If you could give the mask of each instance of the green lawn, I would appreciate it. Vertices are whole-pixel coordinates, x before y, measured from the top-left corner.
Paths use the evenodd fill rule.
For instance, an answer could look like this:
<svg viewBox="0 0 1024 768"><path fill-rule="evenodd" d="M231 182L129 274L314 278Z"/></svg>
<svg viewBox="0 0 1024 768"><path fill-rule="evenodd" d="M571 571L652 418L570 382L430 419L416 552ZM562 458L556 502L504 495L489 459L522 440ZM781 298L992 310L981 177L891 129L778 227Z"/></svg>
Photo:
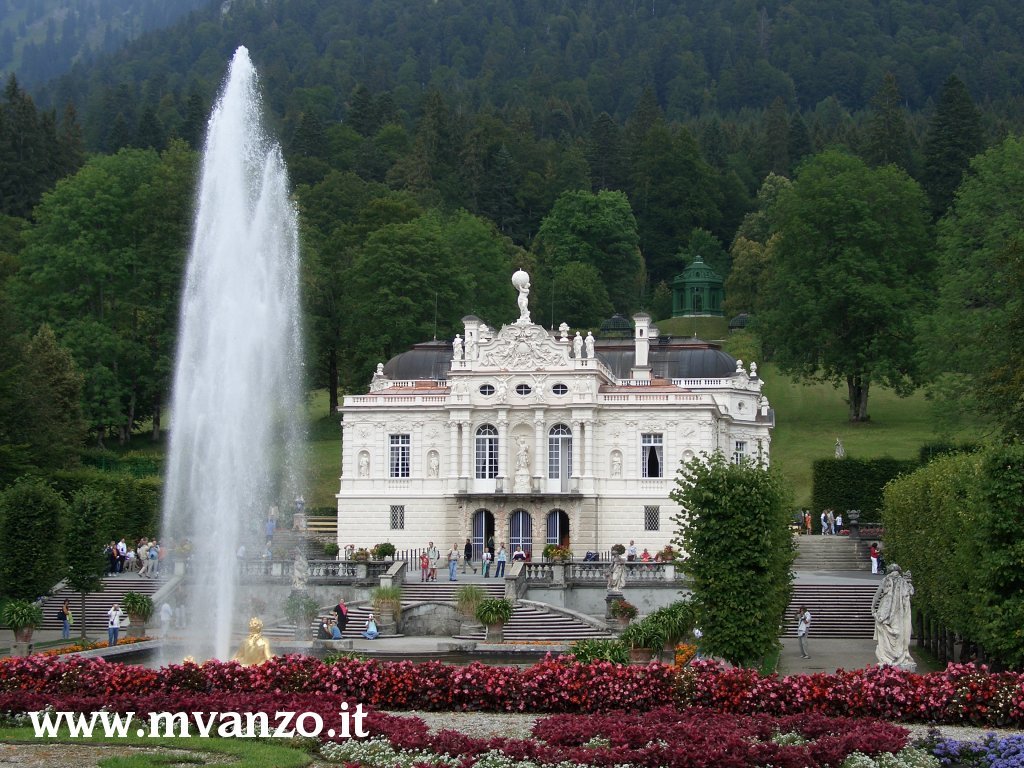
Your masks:
<svg viewBox="0 0 1024 768"><path fill-rule="evenodd" d="M765 364L758 369L765 382L764 390L777 414L771 448L771 461L789 480L794 493L794 502L799 506L809 505L811 496L811 465L814 460L833 456L836 437L841 439L848 455L860 458L889 457L902 459L916 458L921 445L941 439L933 427L932 406L919 391L908 398L899 398L890 390L874 385L870 392L868 406L870 421L858 424L848 422L845 387L837 389L827 384L800 385L778 372L773 364ZM974 437L970 432L963 431L947 437L962 439Z"/></svg>
<svg viewBox="0 0 1024 768"><path fill-rule="evenodd" d="M263 740L188 737L190 738L140 738L134 735L123 738L36 738L31 727L0 727L0 743L13 744L21 743L34 745L59 743L81 745L111 747L109 757L100 759L97 763L104 768L151 768L191 764L198 764L214 768L233 766L245 766L249 768L301 768L312 763L312 756L295 748L284 741L274 742ZM162 749L186 751L193 754L183 756L161 752ZM128 752L127 747L157 749L152 752Z"/></svg>
<svg viewBox="0 0 1024 768"><path fill-rule="evenodd" d="M708 341L725 339L728 335L728 319L724 317L674 317L656 321L655 324L658 328L661 335L679 338L690 338L696 335L700 339Z"/></svg>

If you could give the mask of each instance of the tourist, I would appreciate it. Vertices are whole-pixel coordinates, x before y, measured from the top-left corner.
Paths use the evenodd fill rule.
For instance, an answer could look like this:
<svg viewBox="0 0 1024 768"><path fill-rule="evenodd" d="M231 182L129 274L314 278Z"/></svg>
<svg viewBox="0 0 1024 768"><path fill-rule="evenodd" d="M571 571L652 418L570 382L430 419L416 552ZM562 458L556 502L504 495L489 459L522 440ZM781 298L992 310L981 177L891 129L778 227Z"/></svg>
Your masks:
<svg viewBox="0 0 1024 768"><path fill-rule="evenodd" d="M490 566L491 566L492 556L490 551L485 549L482 554L482 576L485 578L489 576Z"/></svg>
<svg viewBox="0 0 1024 768"><path fill-rule="evenodd" d="M425 550L423 551L419 558L419 562L421 573L421 582L426 582L429 578L430 564L430 560Z"/></svg>
<svg viewBox="0 0 1024 768"><path fill-rule="evenodd" d="M448 559L449 581L453 582L457 581L457 571L459 559L459 551L457 543L453 543L447 557Z"/></svg>
<svg viewBox="0 0 1024 768"><path fill-rule="evenodd" d="M113 647L117 645L121 619L124 614L119 605L116 603L107 611L108 621L108 646Z"/></svg>
<svg viewBox="0 0 1024 768"><path fill-rule="evenodd" d="M821 527L821 535L823 536L828 535L828 519L826 511L823 510L820 517Z"/></svg>
<svg viewBox="0 0 1024 768"><path fill-rule="evenodd" d="M148 574L150 578L154 578L158 577L158 562L159 546L156 540L151 540L148 544L147 554L148 556Z"/></svg>
<svg viewBox="0 0 1024 768"><path fill-rule="evenodd" d="M342 630L336 622L331 622L330 630L331 640L342 640Z"/></svg>
<svg viewBox="0 0 1024 768"><path fill-rule="evenodd" d="M112 541L104 548L104 556L107 558L108 564L107 576L111 576L116 573L117 555L116 542Z"/></svg>
<svg viewBox="0 0 1024 768"><path fill-rule="evenodd" d="M487 548L490 553L492 562L494 561L495 556L496 552L495 545L495 540L492 534L487 541Z"/></svg>
<svg viewBox="0 0 1024 768"><path fill-rule="evenodd" d="M833 510L829 509L827 512L827 522L829 530L829 535L835 535L836 531L835 526L835 518Z"/></svg>
<svg viewBox="0 0 1024 768"><path fill-rule="evenodd" d="M811 622L811 613L805 606L801 606L799 611L797 633L802 659L810 659L807 649L807 636Z"/></svg>
<svg viewBox="0 0 1024 768"><path fill-rule="evenodd" d="M504 543L502 543L497 552L495 559L495 564L496 562L494 577L503 577L505 573L505 568L507 560L507 554Z"/></svg>
<svg viewBox="0 0 1024 768"><path fill-rule="evenodd" d="M344 632L348 619L348 609L343 599L339 599L338 603L333 610L337 617L336 622L340 627L340 631Z"/></svg>
<svg viewBox="0 0 1024 768"><path fill-rule="evenodd" d="M519 544L513 553L512 560L515 562L522 562L526 560L526 554L523 549Z"/></svg>
<svg viewBox="0 0 1024 768"><path fill-rule="evenodd" d="M62 623L62 639L68 640L70 636L70 627L72 620L72 613L71 613L69 601L65 599L59 611L59 616Z"/></svg>
<svg viewBox="0 0 1024 768"><path fill-rule="evenodd" d="M141 578L146 575L149 567L148 554L145 538L141 538L137 543L135 550L136 555L135 556L138 567L138 574Z"/></svg>
<svg viewBox="0 0 1024 768"><path fill-rule="evenodd" d="M630 540L630 544L626 551L626 557L628 562L632 562L636 560L638 552L637 547L634 540Z"/></svg>
<svg viewBox="0 0 1024 768"><path fill-rule="evenodd" d="M430 568L427 581L436 581L437 577L438 562L440 559L440 555L439 550L435 547L434 543L430 540L426 553L430 563Z"/></svg>
<svg viewBox="0 0 1024 768"><path fill-rule="evenodd" d="M365 639L372 640L377 638L379 634L378 628L374 616L371 612L369 615L362 635Z"/></svg>
<svg viewBox="0 0 1024 768"><path fill-rule="evenodd" d="M873 542L869 549L869 556L871 564L871 573L877 575L879 572L879 551L877 542Z"/></svg>
<svg viewBox="0 0 1024 768"><path fill-rule="evenodd" d="M124 566L127 554L127 547L123 536L117 544L117 572L122 573L124 569Z"/></svg>
<svg viewBox="0 0 1024 768"><path fill-rule="evenodd" d="M321 640L328 640L332 638L329 620L322 620L319 625L317 631L316 639Z"/></svg>
<svg viewBox="0 0 1024 768"><path fill-rule="evenodd" d="M841 533L843 526L843 518L841 512L835 516L835 533L837 534Z"/></svg>
<svg viewBox="0 0 1024 768"><path fill-rule="evenodd" d="M462 573L465 574L467 567L471 568L472 572L476 574L476 569L472 564L473 547L470 539L467 537L464 547L463 558L463 564Z"/></svg>

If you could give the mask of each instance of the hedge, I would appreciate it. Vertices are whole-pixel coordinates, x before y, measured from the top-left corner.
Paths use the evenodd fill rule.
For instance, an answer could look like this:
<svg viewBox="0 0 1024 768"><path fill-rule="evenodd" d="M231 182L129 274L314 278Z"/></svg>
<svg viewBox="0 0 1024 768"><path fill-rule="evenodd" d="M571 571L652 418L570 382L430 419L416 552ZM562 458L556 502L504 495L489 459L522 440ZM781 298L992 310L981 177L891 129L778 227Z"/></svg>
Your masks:
<svg viewBox="0 0 1024 768"><path fill-rule="evenodd" d="M149 536L156 535L159 527L161 506L162 482L158 477L136 478L129 474L112 473L93 469L79 469L53 473L48 479L53 487L68 502L79 489L90 487L108 494L113 503L105 516L102 524L104 540L116 540L124 536L128 540L134 540L144 535Z"/></svg>
<svg viewBox="0 0 1024 768"><path fill-rule="evenodd" d="M812 475L812 508L816 530L822 510L831 509L843 514L845 522L848 510L861 510L861 521L878 522L883 504L883 489L889 481L901 475L915 471L920 466L916 460L900 460L891 458L859 459L848 457L841 459L829 458L816 460L813 464Z"/></svg>

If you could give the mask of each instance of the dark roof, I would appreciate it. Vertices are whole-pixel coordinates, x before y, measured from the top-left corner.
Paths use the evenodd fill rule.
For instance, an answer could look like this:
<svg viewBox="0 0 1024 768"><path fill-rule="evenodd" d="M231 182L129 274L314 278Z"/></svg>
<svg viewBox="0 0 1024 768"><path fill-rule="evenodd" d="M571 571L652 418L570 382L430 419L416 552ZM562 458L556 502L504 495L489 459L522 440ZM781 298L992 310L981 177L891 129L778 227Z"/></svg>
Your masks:
<svg viewBox="0 0 1024 768"><path fill-rule="evenodd" d="M650 345L649 360L653 375L658 378L719 378L732 376L736 369L736 360L715 345L698 339L670 339L662 337ZM450 341L432 341L415 345L412 349L395 356L385 364L384 373L390 380L434 380L447 379L452 359L452 346ZM629 379L636 355L633 338L597 338L595 348L597 355L611 370L618 379Z"/></svg>
<svg viewBox="0 0 1024 768"><path fill-rule="evenodd" d="M631 338L633 335L633 323L621 314L616 314L602 323L599 332L601 337L621 337L623 336Z"/></svg>
<svg viewBox="0 0 1024 768"><path fill-rule="evenodd" d="M451 364L453 353L451 341L436 340L417 344L410 350L392 357L384 366L384 373L390 380L400 380L447 379Z"/></svg>
<svg viewBox="0 0 1024 768"><path fill-rule="evenodd" d="M736 370L736 360L717 346L697 339L673 340L663 343L650 344L649 363L654 377L667 379L682 378L720 378L732 376ZM598 341L596 348L597 354L619 379L629 379L635 359L635 343L630 339L625 343L621 340Z"/></svg>

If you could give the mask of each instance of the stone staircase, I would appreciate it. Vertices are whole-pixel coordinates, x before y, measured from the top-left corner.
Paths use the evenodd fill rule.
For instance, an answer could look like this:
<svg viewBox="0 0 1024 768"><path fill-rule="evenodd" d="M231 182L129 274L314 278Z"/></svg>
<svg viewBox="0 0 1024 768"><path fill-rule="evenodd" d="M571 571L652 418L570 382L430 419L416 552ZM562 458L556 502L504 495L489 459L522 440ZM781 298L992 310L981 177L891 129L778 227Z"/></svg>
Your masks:
<svg viewBox="0 0 1024 768"><path fill-rule="evenodd" d="M104 577L101 591L86 596L85 619L87 632L91 635L105 635L107 624L107 612L115 602L120 602L124 594L130 591L153 596L165 582L163 577L153 578L141 577L132 571L116 575ZM63 626L57 618L57 613L64 600L68 598L74 619L74 623L71 629L72 639L81 633L81 595L65 587L57 591L45 601L42 607L43 615L43 622L39 629L46 630L60 630Z"/></svg>
<svg viewBox="0 0 1024 768"><path fill-rule="evenodd" d="M797 618L800 606L806 606L812 617L810 638L872 638L874 629L874 621L871 614L871 603L878 585L869 582L862 584L794 584L791 602L786 614L783 637L796 637Z"/></svg>
<svg viewBox="0 0 1024 768"><path fill-rule="evenodd" d="M507 641L571 641L589 638L609 638L613 635L608 631L596 628L567 613L560 612L556 609L546 610L536 605L519 604L514 609L511 621L505 626L504 635ZM446 582L416 583L409 582L402 586L402 599L403 607L422 602L438 602L455 603L457 589L464 584ZM371 609L368 603L349 605L349 621L341 637L348 639L360 637ZM263 631L268 637L291 638L294 634L294 624L282 624ZM501 599L504 595L504 583L496 579L495 583L480 584L490 599ZM314 633L320 622L333 616L333 612L328 608L323 610L318 618L311 626ZM455 636L460 639L483 641L485 633L481 632Z"/></svg>
<svg viewBox="0 0 1024 768"><path fill-rule="evenodd" d="M870 561L866 550L871 543L851 539L846 536L835 536L805 535L798 537L798 556L793 566L796 571L870 571Z"/></svg>

